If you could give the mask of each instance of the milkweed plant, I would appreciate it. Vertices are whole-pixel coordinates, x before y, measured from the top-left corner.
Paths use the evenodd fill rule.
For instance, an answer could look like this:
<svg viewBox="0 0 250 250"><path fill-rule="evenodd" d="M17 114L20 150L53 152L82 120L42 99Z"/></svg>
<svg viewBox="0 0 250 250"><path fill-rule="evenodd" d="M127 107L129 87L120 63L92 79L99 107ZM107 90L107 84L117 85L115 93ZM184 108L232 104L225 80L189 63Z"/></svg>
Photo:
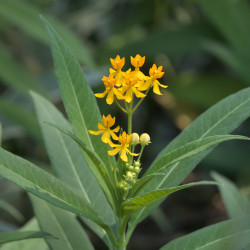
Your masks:
<svg viewBox="0 0 250 250"><path fill-rule="evenodd" d="M217 144L230 140L250 140L246 137L228 134L250 116L250 89L246 88L219 102L204 113L160 152L149 168L142 173L143 165L141 161L145 147L150 147L151 139L147 131L139 135L133 128L132 124L136 121L135 111L140 109L140 105L151 91L156 95L162 95L167 87L161 81L167 66L152 64L147 75L141 71L145 62L145 57L138 54L130 57L131 68L125 69L125 58L118 55L110 59L111 67L103 79L103 92L93 94L74 55L58 34L45 18L41 17L47 31L51 46L55 69L64 105L69 120L68 122L53 104L37 93L31 92L44 140L53 170L52 174L17 156L0 147L0 175L21 187L29 193L38 225L33 231L0 234L0 243L32 238L43 238L50 249L94 249L92 243L79 223L79 219L91 230L102 239L109 249L126 249L133 232L138 224L144 219L172 193L192 186L218 184L214 181L202 181L180 185L183 180L194 168ZM250 231L249 224L234 228L235 221L228 220L197 231L166 244L160 249L198 249L208 246L213 247L203 249L228 249L220 246L231 246L236 241L240 231L245 233ZM95 98L105 98L108 106L115 105L127 116L127 126L122 129L114 114L101 114ZM243 243L249 244L249 239ZM236 246L242 246L242 242Z"/></svg>

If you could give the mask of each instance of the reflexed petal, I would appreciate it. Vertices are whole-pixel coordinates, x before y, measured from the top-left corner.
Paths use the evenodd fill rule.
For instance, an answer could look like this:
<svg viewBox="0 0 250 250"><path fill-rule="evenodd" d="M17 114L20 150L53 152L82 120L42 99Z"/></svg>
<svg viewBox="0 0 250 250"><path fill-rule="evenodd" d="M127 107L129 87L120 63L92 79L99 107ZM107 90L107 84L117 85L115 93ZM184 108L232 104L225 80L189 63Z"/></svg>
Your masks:
<svg viewBox="0 0 250 250"><path fill-rule="evenodd" d="M98 131L88 130L89 133L94 135L98 135L102 133L103 131L98 130L100 131Z"/></svg>
<svg viewBox="0 0 250 250"><path fill-rule="evenodd" d="M142 93L138 90L136 88L132 88L132 89L135 94L137 98L142 98L146 96L146 95Z"/></svg>
<svg viewBox="0 0 250 250"><path fill-rule="evenodd" d="M128 162L128 160L127 153L125 148L124 147L121 151L120 157L124 162Z"/></svg>
<svg viewBox="0 0 250 250"><path fill-rule="evenodd" d="M120 127L121 126L118 126L114 129L112 130L117 133L118 131L119 133Z"/></svg>
<svg viewBox="0 0 250 250"><path fill-rule="evenodd" d="M150 79L146 81L143 85L138 88L138 90L143 91L147 90L151 87L152 81L151 77Z"/></svg>
<svg viewBox="0 0 250 250"><path fill-rule="evenodd" d="M153 83L153 92L159 95L163 95L162 94L159 89L158 82L156 79Z"/></svg>
<svg viewBox="0 0 250 250"><path fill-rule="evenodd" d="M116 155L119 151L120 153L120 148L118 147L112 150L109 150L108 153L110 155Z"/></svg>
<svg viewBox="0 0 250 250"><path fill-rule="evenodd" d="M101 139L104 143L108 143L110 139L110 135L109 131L105 131L102 136Z"/></svg>
<svg viewBox="0 0 250 250"><path fill-rule="evenodd" d="M107 104L111 105L113 103L114 99L114 94L113 90L110 90L106 99Z"/></svg>
<svg viewBox="0 0 250 250"><path fill-rule="evenodd" d="M125 97L125 101L129 103L132 101L133 96L133 92L131 88L129 88L126 93Z"/></svg>
<svg viewBox="0 0 250 250"><path fill-rule="evenodd" d="M160 87L167 88L168 86L167 85L163 85L161 84L157 81Z"/></svg>
<svg viewBox="0 0 250 250"><path fill-rule="evenodd" d="M111 129L110 134L114 140L118 140L118 137Z"/></svg>
<svg viewBox="0 0 250 250"><path fill-rule="evenodd" d="M105 97L108 92L107 88L103 93L96 93L95 95L96 97L101 98Z"/></svg>

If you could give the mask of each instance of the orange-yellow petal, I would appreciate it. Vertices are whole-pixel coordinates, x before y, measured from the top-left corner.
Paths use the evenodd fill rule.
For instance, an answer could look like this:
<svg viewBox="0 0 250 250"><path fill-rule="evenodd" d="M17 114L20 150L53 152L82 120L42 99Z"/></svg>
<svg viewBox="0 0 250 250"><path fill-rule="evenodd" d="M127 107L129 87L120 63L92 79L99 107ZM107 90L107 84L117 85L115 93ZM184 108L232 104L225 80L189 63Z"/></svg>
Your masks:
<svg viewBox="0 0 250 250"><path fill-rule="evenodd" d="M108 143L110 139L110 133L107 131L105 131L102 136L101 139L104 143Z"/></svg>
<svg viewBox="0 0 250 250"><path fill-rule="evenodd" d="M112 150L109 150L108 153L110 155L116 155L119 151L120 153L120 148L118 147Z"/></svg>
<svg viewBox="0 0 250 250"><path fill-rule="evenodd" d="M124 162L128 162L128 160L127 153L125 148L124 148L121 150L120 157Z"/></svg>
<svg viewBox="0 0 250 250"><path fill-rule="evenodd" d="M107 96L106 100L107 104L111 105L113 103L114 99L114 94L113 90L110 90Z"/></svg>
<svg viewBox="0 0 250 250"><path fill-rule="evenodd" d="M94 135L98 135L102 133L103 131L98 130L100 131L98 131L88 130L89 133Z"/></svg>
<svg viewBox="0 0 250 250"><path fill-rule="evenodd" d="M159 95L163 95L162 94L159 89L159 86L156 82L155 80L153 83L153 92Z"/></svg>
<svg viewBox="0 0 250 250"><path fill-rule="evenodd" d="M96 97L101 98L105 97L108 92L107 88L103 93L96 93L95 95Z"/></svg>

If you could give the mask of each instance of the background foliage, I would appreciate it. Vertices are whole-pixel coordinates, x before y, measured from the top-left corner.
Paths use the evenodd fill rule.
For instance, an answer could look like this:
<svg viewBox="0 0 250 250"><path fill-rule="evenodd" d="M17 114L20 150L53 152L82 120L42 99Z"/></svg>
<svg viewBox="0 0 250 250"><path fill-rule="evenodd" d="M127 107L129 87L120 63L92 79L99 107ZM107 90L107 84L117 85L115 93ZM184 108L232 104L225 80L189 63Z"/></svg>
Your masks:
<svg viewBox="0 0 250 250"><path fill-rule="evenodd" d="M143 104L135 118L134 129L141 133L146 132L151 135L152 145L148 148L144 158L144 167L148 166L161 149L194 120L198 115L223 98L250 85L250 37L249 33L250 21L249 15L250 11L249 2L245 0L209 0L183 1L165 0L86 1L48 0L44 1L18 0L1 0L0 5L0 119L2 129L2 144L4 148L29 160L46 169L50 166L41 137L41 132L34 111L29 91L33 90L54 102L59 109L63 110L58 88L53 70L46 32L39 18L39 14L45 15L58 31L65 41L69 44L83 66L83 70L93 89L98 90L103 75L107 75L109 64L109 58L119 54L128 60L129 56L139 53L146 56L148 67L154 62L162 66L166 72L164 82L169 85L163 96L157 97L153 96ZM173 238L204 226L227 218L221 198L214 188L206 188L182 191L170 199L145 222L135 232L130 246L136 249L151 249L159 247ZM203 179L213 169L229 177L240 186L244 186L244 190L248 190L250 169L249 162L249 143L234 141L220 145L201 163L199 167L186 181ZM20 227L33 216L30 202L26 194L15 186L1 179L1 210L0 227L1 231L10 232ZM237 134L250 136L250 121L246 120L237 130ZM107 106L100 101L99 105L102 112L107 113ZM102 244L95 238L95 247ZM118 113L119 119L125 119L122 114ZM35 221L30 227L35 227ZM179 205L185 203L185 207Z"/></svg>

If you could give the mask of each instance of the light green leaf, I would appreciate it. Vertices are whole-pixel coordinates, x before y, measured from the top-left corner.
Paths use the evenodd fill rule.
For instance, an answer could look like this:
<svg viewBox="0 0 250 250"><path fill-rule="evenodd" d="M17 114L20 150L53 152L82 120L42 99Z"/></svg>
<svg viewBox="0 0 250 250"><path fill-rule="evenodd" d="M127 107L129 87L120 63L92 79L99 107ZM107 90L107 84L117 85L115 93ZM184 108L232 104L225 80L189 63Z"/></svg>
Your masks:
<svg viewBox="0 0 250 250"><path fill-rule="evenodd" d="M100 139L101 138L89 134L88 130L96 128L101 119L99 109L97 105L96 99L85 78L77 60L69 48L54 29L43 16L41 18L45 26L50 40L51 46L55 69L65 108L74 133L84 143L89 147L91 151L96 152L105 164L108 166L108 159L106 147ZM112 177L112 171L109 166L105 168L108 175Z"/></svg>
<svg viewBox="0 0 250 250"><path fill-rule="evenodd" d="M29 192L49 202L54 205L71 212L88 218L92 220L101 226L106 227L106 225L103 221L91 206L91 205L84 200L81 196L65 186L60 180L49 174L43 170L37 167L31 163L0 148L0 175L14 183Z"/></svg>
<svg viewBox="0 0 250 250"><path fill-rule="evenodd" d="M244 137L245 136L229 135L216 135L214 136L210 136L190 142L168 153L162 155L155 161L153 166L149 168L145 175L152 174L160 172L165 172L166 168L176 163L176 162L180 162L184 160L194 156L202 152L211 148L220 143L230 140L250 140L250 138Z"/></svg>
<svg viewBox="0 0 250 250"><path fill-rule="evenodd" d="M14 103L8 100L1 98L0 101L0 110L2 114L3 114L10 119L15 122L23 128L26 132L36 140L40 142L42 140L40 131L39 126L34 114L26 108L19 104Z"/></svg>
<svg viewBox="0 0 250 250"><path fill-rule="evenodd" d="M48 44L48 39L39 18L41 11L36 8L31 2L27 2L23 0L15 1L17 0L1 0L1 5L0 12L1 18L2 18L16 26L21 28L25 32L32 37L43 43ZM88 50L83 47L82 43L70 30L66 28L64 24L62 24L58 21L51 17L47 16L47 17L63 38L71 47L74 53L82 63L88 66L93 66L94 64L92 59Z"/></svg>
<svg viewBox="0 0 250 250"><path fill-rule="evenodd" d="M199 182L191 183L177 187L173 187L165 189L155 190L151 192L138 196L134 197L123 202L122 205L123 212L126 214L131 214L135 212L141 208L149 205L156 201L173 193L180 190L190 187L200 185L208 185L217 184L216 182L208 181L203 181Z"/></svg>
<svg viewBox="0 0 250 250"><path fill-rule="evenodd" d="M229 250L242 250L246 245L250 243L250 233L249 220L247 217L240 220L230 220L218 223L204 228L182 237L178 238L163 246L160 250L220 250L224 249Z"/></svg>
<svg viewBox="0 0 250 250"><path fill-rule="evenodd" d="M60 112L56 109L54 105L38 94L32 93L32 95L45 142L46 148L50 158L52 166L55 171L57 176L66 184L73 189L82 193L83 197L95 207L101 218L103 218L111 227L115 222L114 214L105 197L102 190L96 180L96 178L93 174L89 166L84 159L81 151L78 145L67 135L65 135L58 130L45 123L51 123L61 127L67 130L71 130L70 126L67 121ZM86 219L83 221L95 232L102 238L106 235L105 231L97 225ZM105 239L107 244L107 240Z"/></svg>
<svg viewBox="0 0 250 250"><path fill-rule="evenodd" d="M2 124L0 122L0 146L1 148L2 140Z"/></svg>
<svg viewBox="0 0 250 250"><path fill-rule="evenodd" d="M40 250L48 250L48 247L44 240L45 239L29 239L31 240L18 241L9 243L2 246L1 245L1 250L35 250L33 249ZM30 231L39 231L40 229L36 220L36 219L33 218L20 229L21 232Z"/></svg>
<svg viewBox="0 0 250 250"><path fill-rule="evenodd" d="M94 250L93 246L89 240L87 235L77 220L77 218L73 214L49 204L45 201L38 198L32 195L30 195L31 200L33 205L34 211L40 227L42 231L45 231L57 238L57 240L51 239L45 239L48 244L52 250L82 250L84 245L84 249L89 250Z"/></svg>
<svg viewBox="0 0 250 250"><path fill-rule="evenodd" d="M228 134L243 122L247 118L250 116L250 88L246 88L222 100L209 109L200 116L186 129L178 136L165 148L161 152L151 166L153 169L155 163L164 155L178 148L187 143L213 135L224 134ZM212 149L210 149L203 152L181 162L177 162L172 166L166 169L164 178L156 177L153 184L149 185L150 190L157 189L163 189L180 184L183 180L194 168ZM131 235L136 225L144 218L150 214L153 209L159 205L161 201L159 201L145 208L143 208L131 218L128 233L128 238Z"/></svg>
<svg viewBox="0 0 250 250"><path fill-rule="evenodd" d="M213 174L212 172L212 177L222 185L219 185L219 189L226 207L227 212L230 217L232 218L236 218L244 215L248 215L250 212L250 204L248 200L247 199L233 183L226 178L219 174L214 172Z"/></svg>
<svg viewBox="0 0 250 250"><path fill-rule="evenodd" d="M0 46L0 79L2 79L2 83L16 91L25 95L27 95L29 90L33 90L39 93L44 95L48 95L47 90L43 89L41 83L39 82L33 77L31 75L23 66L6 54ZM2 2L1 0L1 3L0 14L2 10Z"/></svg>
<svg viewBox="0 0 250 250"><path fill-rule="evenodd" d="M4 210L5 211L11 215L17 220L20 222L24 221L24 216L13 206L4 200L2 199L0 199L0 209Z"/></svg>
<svg viewBox="0 0 250 250"><path fill-rule="evenodd" d="M33 231L26 231L26 232L2 233L0 233L0 244L11 242L13 241L26 240L34 238L41 238L52 237L51 235L45 232Z"/></svg>

